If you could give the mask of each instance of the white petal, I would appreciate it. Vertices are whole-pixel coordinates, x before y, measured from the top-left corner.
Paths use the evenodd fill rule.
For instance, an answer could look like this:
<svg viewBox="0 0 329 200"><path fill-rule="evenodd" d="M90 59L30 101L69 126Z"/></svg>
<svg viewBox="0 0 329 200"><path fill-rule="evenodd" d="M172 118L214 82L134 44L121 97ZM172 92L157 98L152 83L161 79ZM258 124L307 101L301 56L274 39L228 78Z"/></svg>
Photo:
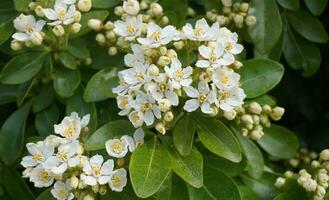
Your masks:
<svg viewBox="0 0 329 200"><path fill-rule="evenodd" d="M148 125L149 126L153 124L154 120L154 116L152 111L150 110L149 110L145 112L145 116L144 120L147 126Z"/></svg>
<svg viewBox="0 0 329 200"><path fill-rule="evenodd" d="M186 102L184 106L184 110L186 110L188 112L192 112L198 109L200 105L199 101L196 99L191 99L187 101Z"/></svg>
<svg viewBox="0 0 329 200"><path fill-rule="evenodd" d="M104 162L104 160L102 156L100 155L96 155L92 157L91 156L89 163L90 161L90 163L93 167L94 165L97 166L101 167L103 162Z"/></svg>
<svg viewBox="0 0 329 200"><path fill-rule="evenodd" d="M192 87L193 86L187 86L189 87L185 87L183 88L185 92L189 97L196 98L200 95L199 94L198 90Z"/></svg>
<svg viewBox="0 0 329 200"><path fill-rule="evenodd" d="M111 175L109 174L113 171L114 165L114 161L110 159L111 160L107 160L103 165L101 169L101 174L104 175Z"/></svg>
<svg viewBox="0 0 329 200"><path fill-rule="evenodd" d="M47 9L43 9L43 11L46 17L51 20L57 20L58 18L56 13L53 9L45 8Z"/></svg>
<svg viewBox="0 0 329 200"><path fill-rule="evenodd" d="M209 103L206 102L201 105L201 110L203 113L210 114L214 112L212 108L211 108Z"/></svg>
<svg viewBox="0 0 329 200"><path fill-rule="evenodd" d="M206 68L210 66L210 62L207 60L198 60L196 64L197 67L202 68Z"/></svg>
<svg viewBox="0 0 329 200"><path fill-rule="evenodd" d="M177 106L179 103L178 95L174 92L172 91L166 91L165 94L166 98L168 99L171 104L172 105Z"/></svg>

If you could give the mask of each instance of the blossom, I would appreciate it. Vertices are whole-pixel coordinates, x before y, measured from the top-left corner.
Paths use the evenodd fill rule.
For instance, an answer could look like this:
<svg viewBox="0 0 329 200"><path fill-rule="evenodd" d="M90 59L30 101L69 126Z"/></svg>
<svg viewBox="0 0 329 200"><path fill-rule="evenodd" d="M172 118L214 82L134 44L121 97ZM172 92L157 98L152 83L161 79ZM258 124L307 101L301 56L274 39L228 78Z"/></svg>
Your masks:
<svg viewBox="0 0 329 200"><path fill-rule="evenodd" d="M54 147L47 144L41 141L37 142L39 143L27 143L26 145L28 152L32 155L23 157L22 162L21 160L21 165L26 168L30 167L34 167L42 163L51 156L53 155L54 151Z"/></svg>
<svg viewBox="0 0 329 200"><path fill-rule="evenodd" d="M122 191L124 186L126 186L127 182L127 171L123 168L119 168L121 169L114 170L112 174L111 175L109 183L110 188L114 191L120 192Z"/></svg>
<svg viewBox="0 0 329 200"><path fill-rule="evenodd" d="M137 65L144 64L145 62L144 53L142 48L141 45L135 44L134 43L131 47L133 54L129 53L124 56L124 61L125 65L129 67L133 67Z"/></svg>
<svg viewBox="0 0 329 200"><path fill-rule="evenodd" d="M119 95L117 98L117 103L118 107L122 110L119 113L120 116L123 116L129 114L132 108L132 105L133 99L131 95Z"/></svg>
<svg viewBox="0 0 329 200"><path fill-rule="evenodd" d="M109 155L116 158L122 158L127 154L128 150L128 144L126 139L124 138L120 138L122 139L112 139L108 140L105 144L106 150Z"/></svg>
<svg viewBox="0 0 329 200"><path fill-rule="evenodd" d="M218 93L219 107L223 110L227 112L231 112L235 109L234 108L241 106L243 103L243 101L246 96L243 90L244 89L242 89L238 87L233 87L227 90L219 90Z"/></svg>
<svg viewBox="0 0 329 200"><path fill-rule="evenodd" d="M193 88L192 86L187 87L183 87L185 92L188 96L194 98L185 102L184 108L187 112L191 112L194 111L200 107L201 107L201 111L204 113L209 114L213 113L213 110L210 105L216 102L216 95L213 91L209 89L209 87L208 83L204 81L200 81L198 85L198 89Z"/></svg>
<svg viewBox="0 0 329 200"><path fill-rule="evenodd" d="M126 16L128 17L124 20L126 21L119 20L114 23L114 32L118 35L126 38L124 39L130 41L134 40L137 37L141 35L142 25L142 19L139 15L138 17Z"/></svg>
<svg viewBox="0 0 329 200"><path fill-rule="evenodd" d="M132 15L137 15L140 9L140 6L138 1L136 0L126 0L128 1L124 1L123 4L123 9L127 14Z"/></svg>
<svg viewBox="0 0 329 200"><path fill-rule="evenodd" d="M132 68L127 69L120 72L119 72L121 75L124 81L131 86L134 86L135 89L137 89L143 85L151 80L151 77L147 75L147 73L148 65L144 64L136 64L136 66Z"/></svg>
<svg viewBox="0 0 329 200"><path fill-rule="evenodd" d="M54 21L48 24L54 26L62 24L67 25L68 25L74 22L74 18L75 12L76 10L75 5L70 5L69 7L67 6L69 5L58 2L54 5L54 9L49 8L43 9L45 15L48 19Z"/></svg>
<svg viewBox="0 0 329 200"><path fill-rule="evenodd" d="M233 33L228 29L224 27L225 28L220 28L219 32L218 36L219 35L217 42L218 44L224 48L224 58L226 55L226 57L235 55L241 53L243 49L243 47L242 45L237 43L238 41L238 37L237 33Z"/></svg>
<svg viewBox="0 0 329 200"><path fill-rule="evenodd" d="M143 93L138 91L136 99L134 102L133 107L136 109L134 110L140 111L143 113L144 117L144 121L148 126L153 124L154 120L155 117L159 119L161 118L161 115L160 110L158 105L156 105L156 102L154 98L150 93L146 94Z"/></svg>
<svg viewBox="0 0 329 200"><path fill-rule="evenodd" d="M149 23L147 26L147 34L146 38L138 38L137 41L141 44L150 48L156 48L162 45L165 45L171 42L175 37L177 33L177 29L176 31L175 27L171 26L170 25L163 28L154 23Z"/></svg>
<svg viewBox="0 0 329 200"><path fill-rule="evenodd" d="M226 68L220 68L216 70L215 70L212 75L212 80L218 89L227 89L238 86L240 78L240 76L239 74L234 72L232 69Z"/></svg>
<svg viewBox="0 0 329 200"><path fill-rule="evenodd" d="M221 67L223 65L229 65L233 63L234 61L234 56L233 58L231 54L224 54L224 49L220 46L219 45L214 47L208 47L204 45L203 45L199 47L199 52L203 59L197 61L196 66L202 68L214 67L215 68Z"/></svg>
<svg viewBox="0 0 329 200"><path fill-rule="evenodd" d="M182 85L183 86L186 87L190 85L192 82L191 75L193 70L191 66L182 69L182 66L179 60L177 59L173 59L171 64L170 68L167 66L164 67L166 73L170 79L172 86L176 89L180 89Z"/></svg>
<svg viewBox="0 0 329 200"><path fill-rule="evenodd" d="M82 128L88 125L90 119L90 115L85 115L81 120L80 118L76 112L72 112L70 116L67 116L63 119L61 123L57 125L54 125L54 129L55 133L60 135L68 139L72 139L74 140L79 138L80 134Z"/></svg>
<svg viewBox="0 0 329 200"><path fill-rule="evenodd" d="M53 174L45 169L42 165L37 165L39 166L35 167L31 173L30 177L30 181L34 183L34 186L40 188L44 187L48 187L53 184L54 180L54 178Z"/></svg>
<svg viewBox="0 0 329 200"><path fill-rule="evenodd" d="M72 188L70 185L65 183L61 181L57 181L54 185L54 187L51 191L51 194L58 200L72 200L74 197L73 193L71 192Z"/></svg>
<svg viewBox="0 0 329 200"><path fill-rule="evenodd" d="M204 17L196 22L195 28L193 28L191 24L187 23L182 29L184 35L187 39L201 41L205 41L216 40L219 28L219 24L217 23L215 23L210 27Z"/></svg>
<svg viewBox="0 0 329 200"><path fill-rule="evenodd" d="M94 156L90 158L90 160L85 162L83 168L83 172L85 173L81 175L81 180L87 185L93 186L98 184L96 183L103 185L110 181L110 176L113 170L114 165L114 161L112 160L107 160L105 163L103 157L100 155L94 155Z"/></svg>
<svg viewBox="0 0 329 200"><path fill-rule="evenodd" d="M132 123L134 127L141 127L143 125L144 121L144 116L143 112L139 111L134 111L130 113L128 119L129 117L130 122Z"/></svg>
<svg viewBox="0 0 329 200"><path fill-rule="evenodd" d="M40 33L46 22L47 21L41 20L36 21L35 17L31 15L27 15L21 14L12 22L14 22L14 26L17 31L18 32L14 33L12 37L16 40L19 41L24 42L33 40L40 37Z"/></svg>

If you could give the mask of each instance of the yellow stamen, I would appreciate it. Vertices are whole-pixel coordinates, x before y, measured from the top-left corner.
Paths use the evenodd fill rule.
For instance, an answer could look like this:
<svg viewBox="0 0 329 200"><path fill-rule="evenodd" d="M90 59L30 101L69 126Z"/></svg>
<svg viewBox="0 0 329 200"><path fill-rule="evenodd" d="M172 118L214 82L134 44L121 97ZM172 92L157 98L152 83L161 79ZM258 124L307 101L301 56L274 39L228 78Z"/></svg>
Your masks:
<svg viewBox="0 0 329 200"><path fill-rule="evenodd" d="M120 187L122 185L122 181L120 176L116 175L114 175L114 177L113 175L111 179L113 184L115 187Z"/></svg>
<svg viewBox="0 0 329 200"><path fill-rule="evenodd" d="M152 33L151 38L151 39L155 41L159 41L161 38L161 33L158 31L156 31Z"/></svg>
<svg viewBox="0 0 329 200"><path fill-rule="evenodd" d="M199 97L199 101L202 103L206 101L207 97L205 94L200 94Z"/></svg>

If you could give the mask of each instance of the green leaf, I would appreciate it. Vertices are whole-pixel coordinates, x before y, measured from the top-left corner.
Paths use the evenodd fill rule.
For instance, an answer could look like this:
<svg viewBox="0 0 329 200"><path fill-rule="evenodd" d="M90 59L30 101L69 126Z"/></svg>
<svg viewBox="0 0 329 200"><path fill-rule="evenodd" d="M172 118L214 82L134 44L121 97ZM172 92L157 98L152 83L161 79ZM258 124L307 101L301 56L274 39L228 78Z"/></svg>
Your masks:
<svg viewBox="0 0 329 200"><path fill-rule="evenodd" d="M119 120L117 121L113 121L106 124L97 130L93 134L85 143L85 147L87 151L93 151L98 150L105 149L105 142L110 139L117 137L120 137L124 135L132 135L135 131L135 129L129 121L125 120Z"/></svg>
<svg viewBox="0 0 329 200"><path fill-rule="evenodd" d="M187 187L185 181L175 174L171 174L173 175L168 176L164 183L161 186L157 193L155 193L152 197L156 200L188 200L188 194Z"/></svg>
<svg viewBox="0 0 329 200"><path fill-rule="evenodd" d="M170 151L171 159L171 166L173 171L193 187L200 188L203 184L203 161L201 153L194 148L187 157L181 157L177 151L173 150Z"/></svg>
<svg viewBox="0 0 329 200"><path fill-rule="evenodd" d="M0 84L0 105L9 103L14 102L15 102L18 96L22 94L22 91L18 90L20 89L18 85L4 85Z"/></svg>
<svg viewBox="0 0 329 200"><path fill-rule="evenodd" d="M185 114L177 123L173 131L173 142L176 149L178 151L180 155L185 156L189 155L192 149L195 132L195 124L189 114Z"/></svg>
<svg viewBox="0 0 329 200"><path fill-rule="evenodd" d="M266 105L275 106L276 104L276 99L274 97L267 95L262 95L264 96L260 96L253 99L250 99L246 101L245 102L246 105L254 101L258 102L261 105Z"/></svg>
<svg viewBox="0 0 329 200"><path fill-rule="evenodd" d="M324 27L320 21L315 17L311 15L307 12L302 10L300 10L293 12L289 12L288 15L287 15L291 25L297 33L298 33L305 38L313 42L324 43L328 42L328 35Z"/></svg>
<svg viewBox="0 0 329 200"><path fill-rule="evenodd" d="M60 55L59 56L60 60L64 67L65 67L72 70L76 70L78 66L78 64L74 56L73 56L67 52L62 52L58 54Z"/></svg>
<svg viewBox="0 0 329 200"><path fill-rule="evenodd" d="M282 54L283 42L283 37L281 34L280 38L277 43L271 50L270 52L262 53L258 52L256 48L254 48L254 57L257 58L267 58L272 60L277 61L279 62ZM242 60L241 60L239 61L244 61Z"/></svg>
<svg viewBox="0 0 329 200"><path fill-rule="evenodd" d="M21 175L16 172L14 168L10 167L7 167L3 166L0 171L0 175L1 179L0 178L0 183L5 189L11 200L35 200L35 198L33 194L26 183L23 182Z"/></svg>
<svg viewBox="0 0 329 200"><path fill-rule="evenodd" d="M296 10L298 9L300 5L299 0L277 0L277 1L280 5L281 6L287 9L292 10Z"/></svg>
<svg viewBox="0 0 329 200"><path fill-rule="evenodd" d="M54 123L55 125L58 121L59 117L59 111L55 104L52 105L46 109L36 114L35 121L35 125L38 132L40 136L47 136L53 133L54 129Z"/></svg>
<svg viewBox="0 0 329 200"><path fill-rule="evenodd" d="M117 5L122 1L120 0L105 0L107 1L101 0L93 0L92 5L93 8L109 8L113 7Z"/></svg>
<svg viewBox="0 0 329 200"><path fill-rule="evenodd" d="M299 192L295 192L285 193L280 194L273 199L274 200L306 200L308 199L305 194L302 193L298 191Z"/></svg>
<svg viewBox="0 0 329 200"><path fill-rule="evenodd" d="M92 63L91 68L100 70L101 69L107 68L109 67L118 68L126 66L124 64L124 62L123 55L119 53L118 54L114 56L110 56L108 53L108 49L104 47L97 47L99 48L92 49L91 53ZM111 60L111 62L108 62L108 60Z"/></svg>
<svg viewBox="0 0 329 200"><path fill-rule="evenodd" d="M131 157L129 168L131 182L135 192L138 197L143 198L149 197L158 191L162 184L170 173L170 157L168 152L163 144L161 144L157 137L154 136L151 140L144 143L136 149L133 153Z"/></svg>
<svg viewBox="0 0 329 200"><path fill-rule="evenodd" d="M10 37L14 32L15 29L14 28L12 24L12 22L16 14L16 13L11 11L5 10L1 11L0 12L0 45L1 45L10 38Z"/></svg>
<svg viewBox="0 0 329 200"><path fill-rule="evenodd" d="M63 68L56 70L55 74L53 78L53 85L56 92L56 93L62 97L69 97L73 95L75 90L77 89L80 83L81 79L80 72L77 70L71 70Z"/></svg>
<svg viewBox="0 0 329 200"><path fill-rule="evenodd" d="M243 62L243 66L238 72L241 76L241 86L244 90L248 98L254 98L265 94L276 86L280 81L283 75L284 71L283 66L279 63L271 60L265 59L254 59Z"/></svg>
<svg viewBox="0 0 329 200"><path fill-rule="evenodd" d="M109 13L108 11L104 10L95 10L97 11L92 11L82 14L81 20L80 23L82 25L80 31L76 34L74 34L74 38L81 36L91 31L93 29L89 28L88 23L89 19L98 19L102 21L104 21L107 17Z"/></svg>
<svg viewBox="0 0 329 200"><path fill-rule="evenodd" d="M255 25L248 28L249 34L255 46L259 52L264 53L269 52L275 45L279 39L282 31L282 23L279 10L275 0L253 0L253 7L255 11L253 14L257 18L257 22Z"/></svg>
<svg viewBox="0 0 329 200"><path fill-rule="evenodd" d="M43 52L42 53L38 52L39 53L28 53L22 54L13 58L11 61L9 61L3 69L0 76L0 81L5 84L20 84L25 82L33 78L41 69L43 65L45 57L47 53Z"/></svg>
<svg viewBox="0 0 329 200"><path fill-rule="evenodd" d="M30 110L31 104L31 102L28 102L22 107L17 110L7 118L7 119L4 123L1 128L0 135L0 157L5 164L8 165L12 164L18 157L20 153L22 150L24 144L24 140L25 128L28 115Z"/></svg>
<svg viewBox="0 0 329 200"><path fill-rule="evenodd" d="M119 81L117 74L118 70L119 69L111 67L102 70L93 75L88 82L83 96L86 102L92 102L104 100L108 98L115 98L117 95L112 92L112 89L118 85Z"/></svg>
<svg viewBox="0 0 329 200"><path fill-rule="evenodd" d="M36 1L38 4L39 5L43 7L44 8L52 8L55 3L56 0L36 0Z"/></svg>
<svg viewBox="0 0 329 200"><path fill-rule="evenodd" d="M32 0L13 0L14 4L15 7L17 11L24 12L28 10L28 7L31 1Z"/></svg>
<svg viewBox="0 0 329 200"><path fill-rule="evenodd" d="M207 118L199 115L192 116L197 123L197 132L200 139L204 146L209 150L217 155L237 163L241 161L242 157L240 146L233 134L221 121L210 118Z"/></svg>
<svg viewBox="0 0 329 200"><path fill-rule="evenodd" d="M48 189L40 194L36 199L37 200L56 200L53 196L50 191L51 191L51 187L50 189Z"/></svg>
<svg viewBox="0 0 329 200"><path fill-rule="evenodd" d="M264 161L263 156L260 150L255 143L250 140L249 138L242 136L242 134L237 129L232 127L239 141L245 156L247 159L247 171L249 175L255 178L258 178L262 176L264 169Z"/></svg>
<svg viewBox="0 0 329 200"><path fill-rule="evenodd" d="M190 200L224 200L239 200L241 199L240 194L240 193L237 186L234 181L223 173L218 170L211 168L205 166L204 173L204 183L202 187L198 189L190 186L188 186L189 196Z"/></svg>
<svg viewBox="0 0 329 200"><path fill-rule="evenodd" d="M210 155L212 156L209 155L205 156L204 157L204 166L216 169L224 173L229 176L235 176L239 175L244 171L245 171L247 164L246 159L244 156L241 161L242 162L236 163L232 162L226 159L216 156Z"/></svg>
<svg viewBox="0 0 329 200"><path fill-rule="evenodd" d="M269 128L264 128L264 135L261 139L257 141L260 146L269 154L278 158L287 159L292 157L296 154L299 147L299 143L297 137L289 130L281 126L275 125L273 125Z"/></svg>
<svg viewBox="0 0 329 200"><path fill-rule="evenodd" d="M49 106L50 105L51 105L54 100L54 93L53 89L51 85L46 85L48 86L43 87L41 91L38 95L33 98L32 111L35 113L37 113L43 110Z"/></svg>
<svg viewBox="0 0 329 200"><path fill-rule="evenodd" d="M310 76L317 72L320 66L321 62L321 54L319 50L316 45L308 41L293 33L289 25L285 23L284 33L284 37L283 54L288 63L291 68L303 71L303 76Z"/></svg>
<svg viewBox="0 0 329 200"><path fill-rule="evenodd" d="M162 0L161 3L161 4L163 8L166 12L170 12L175 13L175 18L174 15L166 15L168 16L170 21L175 25L179 25L177 26L183 25L187 15L188 5L188 1L186 0L178 0L180 1L172 0Z"/></svg>
<svg viewBox="0 0 329 200"><path fill-rule="evenodd" d="M71 40L67 47L67 51L72 55L77 58L82 59L86 59L90 57L90 54L88 49L85 44L84 45L82 40Z"/></svg>
<svg viewBox="0 0 329 200"><path fill-rule="evenodd" d="M257 194L248 187L243 185L239 185L239 190L241 194L241 199L244 200L262 200Z"/></svg>
<svg viewBox="0 0 329 200"><path fill-rule="evenodd" d="M97 126L97 112L95 104L85 102L82 97L81 90L67 100L66 109L66 114L69 115L73 112L77 112L81 118L82 117L85 115L90 114L90 121L88 125L89 132L90 134L94 132L96 130Z"/></svg>
<svg viewBox="0 0 329 200"><path fill-rule="evenodd" d="M304 0L306 5L313 15L320 15L327 7L328 0Z"/></svg>

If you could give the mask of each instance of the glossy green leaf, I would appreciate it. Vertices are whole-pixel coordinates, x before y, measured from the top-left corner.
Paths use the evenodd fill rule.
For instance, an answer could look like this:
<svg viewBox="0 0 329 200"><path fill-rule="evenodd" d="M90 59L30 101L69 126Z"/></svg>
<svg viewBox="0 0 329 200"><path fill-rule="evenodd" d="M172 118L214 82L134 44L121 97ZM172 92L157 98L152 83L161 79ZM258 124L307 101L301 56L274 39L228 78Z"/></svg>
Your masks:
<svg viewBox="0 0 329 200"><path fill-rule="evenodd" d="M256 47L259 52L264 53L269 52L275 45L279 39L282 31L282 23L279 10L275 0L253 0L253 7L255 11L253 14L257 19L257 23L253 26L249 27L248 31L251 38Z"/></svg>
<svg viewBox="0 0 329 200"><path fill-rule="evenodd" d="M131 182L135 192L138 197L145 198L150 196L157 192L169 174L170 172L170 157L168 152L165 146L160 142L158 138L154 136L152 139L144 143L134 151L131 157L129 168Z"/></svg>
<svg viewBox="0 0 329 200"><path fill-rule="evenodd" d="M226 199L233 200L241 200L240 193L237 186L233 180L220 171L213 168L209 168L205 166L204 171L204 183L202 187L198 189L199 188L194 188L190 186L188 187L189 195L190 200L222 200Z"/></svg>
<svg viewBox="0 0 329 200"><path fill-rule="evenodd" d="M273 97L269 95L262 95L264 96L260 96L246 101L245 102L246 105L254 101L258 102L260 105L264 105L267 104L265 105L275 106L276 104L276 99Z"/></svg>
<svg viewBox="0 0 329 200"><path fill-rule="evenodd" d="M58 121L59 117L59 111L55 104L53 104L48 108L36 114L35 121L35 125L38 132L40 136L47 136L51 134L53 134L54 130L54 123L55 125Z"/></svg>
<svg viewBox="0 0 329 200"><path fill-rule="evenodd" d="M82 59L86 59L90 57L90 54L88 48L84 45L82 40L73 40L72 42L71 40L67 47L67 51L72 55L77 58Z"/></svg>
<svg viewBox="0 0 329 200"><path fill-rule="evenodd" d="M53 78L53 85L56 92L56 93L62 97L69 97L73 95L75 90L77 89L79 85L81 80L80 73L78 70L71 70L63 68L57 70Z"/></svg>
<svg viewBox="0 0 329 200"><path fill-rule="evenodd" d="M31 104L31 102L28 102L22 107L17 110L7 118L7 119L2 126L0 132L0 157L3 162L8 165L12 164L18 157L21 152L23 148L24 142L25 128L28 115L30 110Z"/></svg>
<svg viewBox="0 0 329 200"><path fill-rule="evenodd" d="M37 113L43 110L49 106L50 105L51 105L54 100L54 92L52 86L53 85L49 85L43 88L42 89L38 95L33 98L32 111L35 113Z"/></svg>
<svg viewBox="0 0 329 200"><path fill-rule="evenodd" d="M284 193L280 194L273 199L274 200L306 200L308 199L305 194L306 193L303 193L299 191L297 192L298 191L294 192Z"/></svg>
<svg viewBox="0 0 329 200"><path fill-rule="evenodd" d="M277 125L273 125L269 128L265 128L264 131L264 135L261 139L257 141L260 146L268 153L273 156L284 159L287 159L292 157L296 154L299 147L299 143L297 137L289 130L281 126Z"/></svg>
<svg viewBox="0 0 329 200"><path fill-rule="evenodd" d="M281 6L287 9L292 10L296 10L298 9L300 5L299 0L277 0L277 1L280 5Z"/></svg>
<svg viewBox="0 0 329 200"><path fill-rule="evenodd" d="M272 60L277 61L279 62L282 55L283 41L283 36L281 35L278 41L275 45L271 50L271 51L264 53L260 53L255 47L254 50L254 57L257 58L267 58ZM242 61L244 60L239 60Z"/></svg>
<svg viewBox="0 0 329 200"><path fill-rule="evenodd" d="M0 81L5 84L20 84L25 82L33 78L41 69L43 65L46 54L47 53L41 52L43 53L40 52L36 53L26 53L15 57L9 62L6 65L3 69L0 76Z"/></svg>
<svg viewBox="0 0 329 200"><path fill-rule="evenodd" d="M239 185L239 190L241 194L241 200L261 200L263 199L248 187L244 185Z"/></svg>
<svg viewBox="0 0 329 200"><path fill-rule="evenodd" d="M40 194L36 199L37 200L55 200L55 199L51 193L51 191L50 193L51 189L52 188L48 189Z"/></svg>
<svg viewBox="0 0 329 200"><path fill-rule="evenodd" d="M64 67L68 68L69 69L73 70L77 69L78 65L78 63L74 56L70 54L67 52L63 52L59 54L59 58Z"/></svg>
<svg viewBox="0 0 329 200"><path fill-rule="evenodd" d="M203 117L199 115L196 115L192 117L197 123L197 128L198 126L197 132L200 139L202 143L207 149L216 154L233 162L240 162L242 158L242 155L239 143L233 134L221 121L210 118Z"/></svg>
<svg viewBox="0 0 329 200"><path fill-rule="evenodd" d="M118 0L105 0L107 1L101 0L93 0L92 5L93 8L109 8L113 7L117 5L122 1Z"/></svg>
<svg viewBox="0 0 329 200"><path fill-rule="evenodd" d="M117 72L118 72L117 68L114 68L110 67L112 68L107 68L100 71L93 75L88 82L83 96L86 102L92 102L104 100L108 98L115 98L117 95L112 92L112 89L117 86L118 86L119 82L119 80L117 76Z"/></svg>
<svg viewBox="0 0 329 200"><path fill-rule="evenodd" d="M178 0L180 1L172 0L162 0L161 2L162 8L163 6L164 11L173 13L176 15L167 15L172 24L177 25L183 25L186 18L188 7L188 1L186 0Z"/></svg>
<svg viewBox="0 0 329 200"><path fill-rule="evenodd" d="M80 30L77 34L74 34L74 37L77 37L85 34L91 31L93 29L89 28L88 23L89 19L98 19L102 21L104 21L108 15L109 13L108 11L104 10L94 10L96 11L92 11L82 14L82 15L80 23L82 26Z"/></svg>
<svg viewBox="0 0 329 200"><path fill-rule="evenodd" d="M193 149L188 156L184 157L180 156L179 153L174 150L170 150L171 160L171 166L173 171L193 187L200 188L203 184L203 159L201 154L197 149Z"/></svg>
<svg viewBox="0 0 329 200"><path fill-rule="evenodd" d="M186 114L178 121L173 131L173 142L176 149L179 153L180 155L185 156L189 155L192 149L195 132L195 124L190 115Z"/></svg>
<svg viewBox="0 0 329 200"><path fill-rule="evenodd" d="M0 45L1 45L10 38L10 37L14 32L14 28L12 24L12 20L13 20L16 14L15 12L6 10L2 10L4 11L0 11Z"/></svg>
<svg viewBox="0 0 329 200"><path fill-rule="evenodd" d="M124 135L132 135L135 131L135 129L129 121L125 120L120 120L116 121L113 121L108 123L101 127L93 133L93 135L86 141L85 146L86 150L91 151L104 149L105 147L105 142L110 139L117 137L118 138Z"/></svg>
<svg viewBox="0 0 329 200"><path fill-rule="evenodd" d="M9 103L14 102L15 102L18 96L22 94L22 91L19 90L19 86L17 85L4 85L0 84L0 105Z"/></svg>
<svg viewBox="0 0 329 200"><path fill-rule="evenodd" d="M41 6L45 8L52 8L54 5L56 0L36 0L37 3Z"/></svg>
<svg viewBox="0 0 329 200"><path fill-rule="evenodd" d="M168 176L168 177L165 181L161 186L157 193L155 193L152 197L156 200L188 200L188 193L187 189L186 182L177 175L176 174L172 174Z"/></svg>
<svg viewBox="0 0 329 200"><path fill-rule="evenodd" d="M318 19L307 12L302 10L298 10L298 11L288 13L288 19L291 25L297 33L298 33L305 38L313 42L324 43L328 42L328 35L324 27L320 21Z"/></svg>
<svg viewBox="0 0 329 200"><path fill-rule="evenodd" d="M283 76L284 70L283 66L279 63L271 60L265 59L254 59L243 62L243 66L238 72L241 76L241 86L244 90L248 98L254 98L265 94L276 86L281 80Z"/></svg>
<svg viewBox="0 0 329 200"><path fill-rule="evenodd" d="M204 166L208 166L207 167L216 169L224 173L229 176L236 176L240 174L244 171L245 171L247 164L246 159L244 156L240 163L235 163L223 158L216 156L210 155L212 156L208 155L206 156L204 156Z"/></svg>
<svg viewBox="0 0 329 200"><path fill-rule="evenodd" d="M319 15L327 8L328 0L304 0L306 5L313 15Z"/></svg>
<svg viewBox="0 0 329 200"><path fill-rule="evenodd" d="M23 12L28 10L29 3L33 0L13 0L14 4L15 7L17 11Z"/></svg>

